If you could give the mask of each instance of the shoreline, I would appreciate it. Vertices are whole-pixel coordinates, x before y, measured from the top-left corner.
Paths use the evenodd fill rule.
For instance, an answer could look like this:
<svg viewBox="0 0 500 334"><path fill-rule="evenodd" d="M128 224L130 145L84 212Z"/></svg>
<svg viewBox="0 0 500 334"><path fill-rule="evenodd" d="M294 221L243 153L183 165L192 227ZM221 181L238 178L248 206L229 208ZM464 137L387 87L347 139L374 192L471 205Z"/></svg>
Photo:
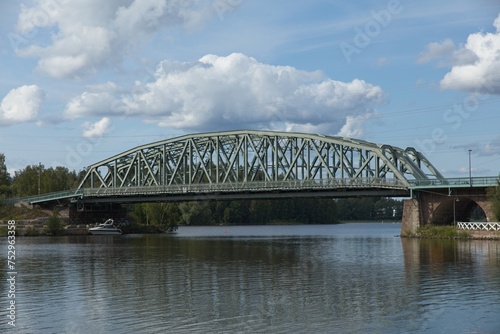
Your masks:
<svg viewBox="0 0 500 334"><path fill-rule="evenodd" d="M69 217L62 215L57 218L60 224L57 233L50 233L49 224L50 217L45 216L41 217L24 219L16 219L16 236L24 237L41 236L62 236L85 235L91 235L88 229L92 227L96 224L87 224L73 225L69 223ZM410 234L403 234L395 235L401 238L415 239L444 240L500 240L500 231L468 230L459 230L450 226L438 226L430 233L426 230L422 230L416 233ZM136 222L130 225L121 227L124 233L122 234L159 234L164 233L157 226L137 224ZM340 221L332 225L342 224L359 223L378 223L397 224L401 221L371 220L373 221ZM8 220L2 219L0 222L0 236L7 236ZM276 221L270 224L262 224L262 226L283 225L309 225L299 223L295 221L290 222Z"/></svg>

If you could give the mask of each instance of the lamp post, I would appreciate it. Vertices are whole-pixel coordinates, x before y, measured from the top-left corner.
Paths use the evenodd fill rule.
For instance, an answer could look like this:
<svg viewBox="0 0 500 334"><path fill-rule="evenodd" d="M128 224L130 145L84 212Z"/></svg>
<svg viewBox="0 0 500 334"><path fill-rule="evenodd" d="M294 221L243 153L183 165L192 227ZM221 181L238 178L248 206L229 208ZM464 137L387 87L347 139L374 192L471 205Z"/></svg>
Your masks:
<svg viewBox="0 0 500 334"><path fill-rule="evenodd" d="M470 149L468 150L469 154L469 179L470 187L472 187L472 183L471 168L471 152L472 150Z"/></svg>
<svg viewBox="0 0 500 334"><path fill-rule="evenodd" d="M455 200L453 200L453 225L456 226L456 207Z"/></svg>
<svg viewBox="0 0 500 334"><path fill-rule="evenodd" d="M41 189L41 163L39 163L38 174L38 195L40 195Z"/></svg>
<svg viewBox="0 0 500 334"><path fill-rule="evenodd" d="M456 198L453 201L453 223L456 228L456 202L460 201L458 200L460 199Z"/></svg>

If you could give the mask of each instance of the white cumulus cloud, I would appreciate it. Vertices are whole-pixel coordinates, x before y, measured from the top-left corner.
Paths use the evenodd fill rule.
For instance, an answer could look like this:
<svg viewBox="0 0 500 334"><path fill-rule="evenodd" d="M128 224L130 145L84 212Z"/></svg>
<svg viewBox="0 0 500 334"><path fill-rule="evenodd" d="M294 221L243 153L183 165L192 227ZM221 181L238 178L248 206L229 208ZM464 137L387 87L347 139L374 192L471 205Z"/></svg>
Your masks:
<svg viewBox="0 0 500 334"><path fill-rule="evenodd" d="M88 138L98 138L102 137L107 134L111 131L111 122L110 118L106 117L105 117L100 120L94 123L86 122L83 125L84 130L82 134L83 137Z"/></svg>
<svg viewBox="0 0 500 334"><path fill-rule="evenodd" d="M180 63L165 61L160 63L153 78L148 82L137 82L128 94L117 95L112 91L85 92L75 98L66 106L65 117L71 119L87 116L111 116L115 115L139 117L148 122L153 122L161 126L186 130L216 130L242 128L251 128L293 130L308 128L334 134L341 130L349 117L355 118L373 113L375 106L384 102L384 94L381 88L357 79L350 82L341 82L326 77L320 72L312 72L302 71L290 66L278 66L265 64L243 54L236 53L225 57L208 55L193 63ZM359 118L358 125L363 122Z"/></svg>
<svg viewBox="0 0 500 334"><path fill-rule="evenodd" d="M480 148L479 153L482 156L487 156L500 155L500 136L497 136L489 143Z"/></svg>
<svg viewBox="0 0 500 334"><path fill-rule="evenodd" d="M88 115L99 116L109 116L118 112L119 102L114 95L122 93L123 89L113 82L107 82L103 84L91 86L80 95L70 100L67 104L65 111L65 118L71 120Z"/></svg>
<svg viewBox="0 0 500 334"><path fill-rule="evenodd" d="M347 116L345 125L342 128L338 134L340 136L354 138L363 138L365 129L365 124L376 121L381 115L377 112L372 112L374 113L369 113L361 115L355 116Z"/></svg>
<svg viewBox="0 0 500 334"><path fill-rule="evenodd" d="M41 29L50 29L54 31L51 41L45 45L36 45L34 39L28 41L29 47L20 42L17 51L20 56L38 58L38 70L56 78L80 78L95 72L104 66L117 64L126 53L148 39L156 32L165 27L182 26L189 28L198 26L215 14L212 1L208 0L83 0L76 1L59 0L34 0L32 6L21 5L16 28L21 40L26 36L36 36Z"/></svg>
<svg viewBox="0 0 500 334"><path fill-rule="evenodd" d="M0 104L0 125L7 125L35 120L41 107L43 100L43 93L40 87L36 85L25 85L11 90L2 100Z"/></svg>
<svg viewBox="0 0 500 334"><path fill-rule="evenodd" d="M418 62L427 62L434 59L441 59L440 66L449 66L452 68L443 78L440 83L441 88L465 91L469 92L485 94L500 94L500 14L493 24L497 31L485 33L480 32L469 35L464 45L456 46L452 41L448 39L440 43L432 43L427 46L427 50L419 55Z"/></svg>

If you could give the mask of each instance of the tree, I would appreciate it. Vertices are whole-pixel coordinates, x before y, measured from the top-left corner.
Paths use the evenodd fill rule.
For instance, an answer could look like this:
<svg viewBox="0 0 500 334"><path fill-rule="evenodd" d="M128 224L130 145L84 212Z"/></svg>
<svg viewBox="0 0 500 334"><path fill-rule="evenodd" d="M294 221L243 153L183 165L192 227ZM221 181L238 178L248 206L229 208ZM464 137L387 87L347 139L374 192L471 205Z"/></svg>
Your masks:
<svg viewBox="0 0 500 334"><path fill-rule="evenodd" d="M487 195L490 201L490 204L493 212L494 218L496 221L500 221L500 181L498 181L498 185L497 186L493 188L489 188L487 191Z"/></svg>
<svg viewBox="0 0 500 334"><path fill-rule="evenodd" d="M44 192L53 192L66 190L76 188L79 180L76 171L70 171L67 167L58 166L54 168L50 168L46 170L42 173L42 180L44 187Z"/></svg>
<svg viewBox="0 0 500 334"><path fill-rule="evenodd" d="M179 203L178 207L180 211L181 217L181 222L188 225L210 225L212 213L209 204L205 200L200 202L183 202Z"/></svg>
<svg viewBox="0 0 500 334"><path fill-rule="evenodd" d="M135 204L130 207L130 216L132 220L136 222L149 224L158 226L164 229L168 232L172 232L177 230L181 215L176 203L144 203L140 204Z"/></svg>
<svg viewBox="0 0 500 334"><path fill-rule="evenodd" d="M0 186L10 186L11 182L11 178L8 172L5 161L5 155L2 153L0 153Z"/></svg>
<svg viewBox="0 0 500 334"><path fill-rule="evenodd" d="M15 195L21 197L28 196L37 195L39 191L39 186L41 182L41 173L43 170L43 165L29 165L23 170L16 171L12 183L13 191Z"/></svg>
<svg viewBox="0 0 500 334"><path fill-rule="evenodd" d="M264 224L272 220L273 215L273 211L272 204L270 200L252 200L249 207L250 224Z"/></svg>
<svg viewBox="0 0 500 334"><path fill-rule="evenodd" d="M64 233L64 228L62 224L61 219L56 216L57 215L52 215L49 219L47 223L47 233L51 235L63 235Z"/></svg>
<svg viewBox="0 0 500 334"><path fill-rule="evenodd" d="M5 161L5 155L0 153L0 199L2 198L9 197L13 194L10 187L11 183L11 178L7 170L6 164Z"/></svg>
<svg viewBox="0 0 500 334"><path fill-rule="evenodd" d="M401 219L402 215L402 202L392 199L373 197L365 197L361 198L353 198L341 199L337 201L338 209L338 218L345 221L362 220L387 219ZM394 209L396 214L394 217Z"/></svg>
<svg viewBox="0 0 500 334"><path fill-rule="evenodd" d="M167 232L172 232L178 229L178 223L180 216L180 212L177 207L175 203L164 203L148 203L144 204L146 214L148 221L150 220L154 224L160 226L166 229Z"/></svg>
<svg viewBox="0 0 500 334"><path fill-rule="evenodd" d="M44 165L40 164L38 165L31 165L22 170L16 171L12 183L12 187L15 195L20 197L36 195L39 193L47 193L67 190L75 188L78 184L78 174L74 171L69 171L68 168L60 166L46 169Z"/></svg>
<svg viewBox="0 0 500 334"><path fill-rule="evenodd" d="M222 222L227 225L239 225L247 223L248 213L248 207L247 209L242 201L232 201L229 206L225 209Z"/></svg>

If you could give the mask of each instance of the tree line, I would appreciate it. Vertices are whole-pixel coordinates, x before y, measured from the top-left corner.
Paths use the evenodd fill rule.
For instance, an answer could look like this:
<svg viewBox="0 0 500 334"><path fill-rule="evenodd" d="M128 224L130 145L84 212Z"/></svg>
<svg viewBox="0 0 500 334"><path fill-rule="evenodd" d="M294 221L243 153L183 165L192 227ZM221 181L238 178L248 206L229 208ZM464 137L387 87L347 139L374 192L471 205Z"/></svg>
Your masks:
<svg viewBox="0 0 500 334"><path fill-rule="evenodd" d="M135 204L129 206L130 217L137 222L153 224L163 226L171 226L176 224L185 225L257 225L275 223L327 224L338 223L336 205L332 199L322 198L287 198L285 199L258 199L238 200L204 201Z"/></svg>
<svg viewBox="0 0 500 334"><path fill-rule="evenodd" d="M10 175L6 166L4 154L0 153L0 198L15 197L23 197L46 193L66 190L76 188L80 180L83 176L84 171L79 172L71 171L67 168L62 166L46 168L43 164L33 165L29 165L21 170L15 171L13 176Z"/></svg>
<svg viewBox="0 0 500 334"><path fill-rule="evenodd" d="M171 203L150 203L134 204L129 206L130 217L132 221L167 227L174 227L178 225L254 225L287 223L310 224L335 224L341 221L400 220L402 216L402 201L381 197L377 198L356 198L342 199L322 198L294 198L272 199L260 199L213 201L200 201Z"/></svg>

